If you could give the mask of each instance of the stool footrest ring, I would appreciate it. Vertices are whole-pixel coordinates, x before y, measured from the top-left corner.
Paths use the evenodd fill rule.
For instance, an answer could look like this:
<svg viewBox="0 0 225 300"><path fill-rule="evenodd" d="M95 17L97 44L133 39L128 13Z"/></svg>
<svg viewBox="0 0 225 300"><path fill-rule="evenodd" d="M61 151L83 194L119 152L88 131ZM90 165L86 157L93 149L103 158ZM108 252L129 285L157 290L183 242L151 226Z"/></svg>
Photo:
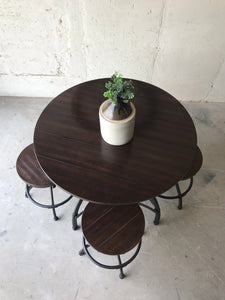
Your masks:
<svg viewBox="0 0 225 300"><path fill-rule="evenodd" d="M193 183L193 177L191 177L190 180L189 185L185 191L179 195L178 194L175 196L174 196L158 195L157 197L164 199L172 199L170 200L175 199L180 199L178 198L183 197L191 190Z"/></svg>
<svg viewBox="0 0 225 300"><path fill-rule="evenodd" d="M118 253L117 255L119 263L120 264L114 265L106 265L101 263L94 258L93 257L90 253L88 249L88 247L91 245L86 244L86 240L84 236L83 239L83 249L87 255L90 259L92 261L98 266L107 269L120 269L120 276L119 276L122 280L124 277L124 276L122 268L126 266L132 262L135 258L139 252L141 247L141 239L137 246L137 248L131 258L126 261L127 262L122 263L121 260L120 256ZM80 253L82 251L81 249Z"/></svg>
<svg viewBox="0 0 225 300"><path fill-rule="evenodd" d="M38 202L31 196L30 192L31 188L34 188L32 187L31 187L26 184L26 193L25 193L28 198L36 205L40 207L49 209L56 208L68 202L73 196L71 195L63 201L59 203L55 204L49 205L42 204ZM55 187L51 186L50 189L51 189Z"/></svg>

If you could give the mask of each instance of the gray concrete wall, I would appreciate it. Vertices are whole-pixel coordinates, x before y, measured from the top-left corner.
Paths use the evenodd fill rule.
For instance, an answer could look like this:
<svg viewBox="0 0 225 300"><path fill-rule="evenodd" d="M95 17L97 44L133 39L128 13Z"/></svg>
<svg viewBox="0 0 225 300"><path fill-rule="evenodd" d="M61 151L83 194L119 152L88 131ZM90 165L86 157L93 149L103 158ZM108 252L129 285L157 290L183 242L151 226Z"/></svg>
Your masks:
<svg viewBox="0 0 225 300"><path fill-rule="evenodd" d="M225 1L221 0L122 0L63 0L29 0L0 0L0 95L17 96L53 97L67 88L83 81L101 77L109 77L115 70L119 70L124 76L142 80L152 83L165 89L179 99L183 100L204 101L225 101L225 86L223 82L225 75L225 24L224 20L225 12Z"/></svg>

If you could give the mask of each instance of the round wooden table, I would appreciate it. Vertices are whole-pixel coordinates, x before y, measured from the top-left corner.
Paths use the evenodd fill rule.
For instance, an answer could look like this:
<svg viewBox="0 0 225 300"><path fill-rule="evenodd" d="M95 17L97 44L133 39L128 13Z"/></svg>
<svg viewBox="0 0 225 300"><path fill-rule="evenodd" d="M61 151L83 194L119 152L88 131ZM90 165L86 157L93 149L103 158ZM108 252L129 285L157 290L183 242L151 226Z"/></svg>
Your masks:
<svg viewBox="0 0 225 300"><path fill-rule="evenodd" d="M103 95L105 84L110 78L104 78L83 83L69 89L58 96L48 105L42 113L36 125L34 136L34 148L39 162L44 171L53 182L71 194L94 203L114 205L137 203L156 196L166 191L184 177L190 167L195 154L197 141L196 132L193 122L185 108L171 95L159 88L144 82L133 80L135 97L133 102L137 111L134 138L128 144L121 146L113 146L108 144L101 138L98 115L99 106L105 99Z"/></svg>

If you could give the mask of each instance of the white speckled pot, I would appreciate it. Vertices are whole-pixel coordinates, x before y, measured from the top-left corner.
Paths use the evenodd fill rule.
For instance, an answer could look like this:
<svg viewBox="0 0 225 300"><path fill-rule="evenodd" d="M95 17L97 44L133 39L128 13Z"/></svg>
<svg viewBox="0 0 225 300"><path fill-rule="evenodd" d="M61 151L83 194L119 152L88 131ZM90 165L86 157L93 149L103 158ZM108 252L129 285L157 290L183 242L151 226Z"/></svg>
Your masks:
<svg viewBox="0 0 225 300"><path fill-rule="evenodd" d="M131 115L127 118L122 120L111 120L107 118L103 115L103 112L104 108L110 100L106 100L106 101L102 103L99 109L99 113L100 127L102 137L105 141L106 142L112 145L118 145L116 146L122 145L127 143L132 139L134 132L135 119L136 111L135 107L131 102L132 111Z"/></svg>

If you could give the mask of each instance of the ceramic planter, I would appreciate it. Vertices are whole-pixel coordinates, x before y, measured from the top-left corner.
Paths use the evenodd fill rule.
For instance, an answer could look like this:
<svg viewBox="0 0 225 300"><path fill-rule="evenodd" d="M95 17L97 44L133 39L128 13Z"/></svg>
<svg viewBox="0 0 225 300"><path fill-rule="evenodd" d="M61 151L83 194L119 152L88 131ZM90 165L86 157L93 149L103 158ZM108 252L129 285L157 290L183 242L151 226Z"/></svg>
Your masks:
<svg viewBox="0 0 225 300"><path fill-rule="evenodd" d="M103 112L105 107L110 101L111 100L106 100L106 101L102 103L99 109L100 130L101 132L102 137L108 144L115 145L120 146L118 145L123 145L127 143L132 139L134 132L135 119L136 111L135 107L131 102L132 112L128 118L121 120L111 120L104 116Z"/></svg>

